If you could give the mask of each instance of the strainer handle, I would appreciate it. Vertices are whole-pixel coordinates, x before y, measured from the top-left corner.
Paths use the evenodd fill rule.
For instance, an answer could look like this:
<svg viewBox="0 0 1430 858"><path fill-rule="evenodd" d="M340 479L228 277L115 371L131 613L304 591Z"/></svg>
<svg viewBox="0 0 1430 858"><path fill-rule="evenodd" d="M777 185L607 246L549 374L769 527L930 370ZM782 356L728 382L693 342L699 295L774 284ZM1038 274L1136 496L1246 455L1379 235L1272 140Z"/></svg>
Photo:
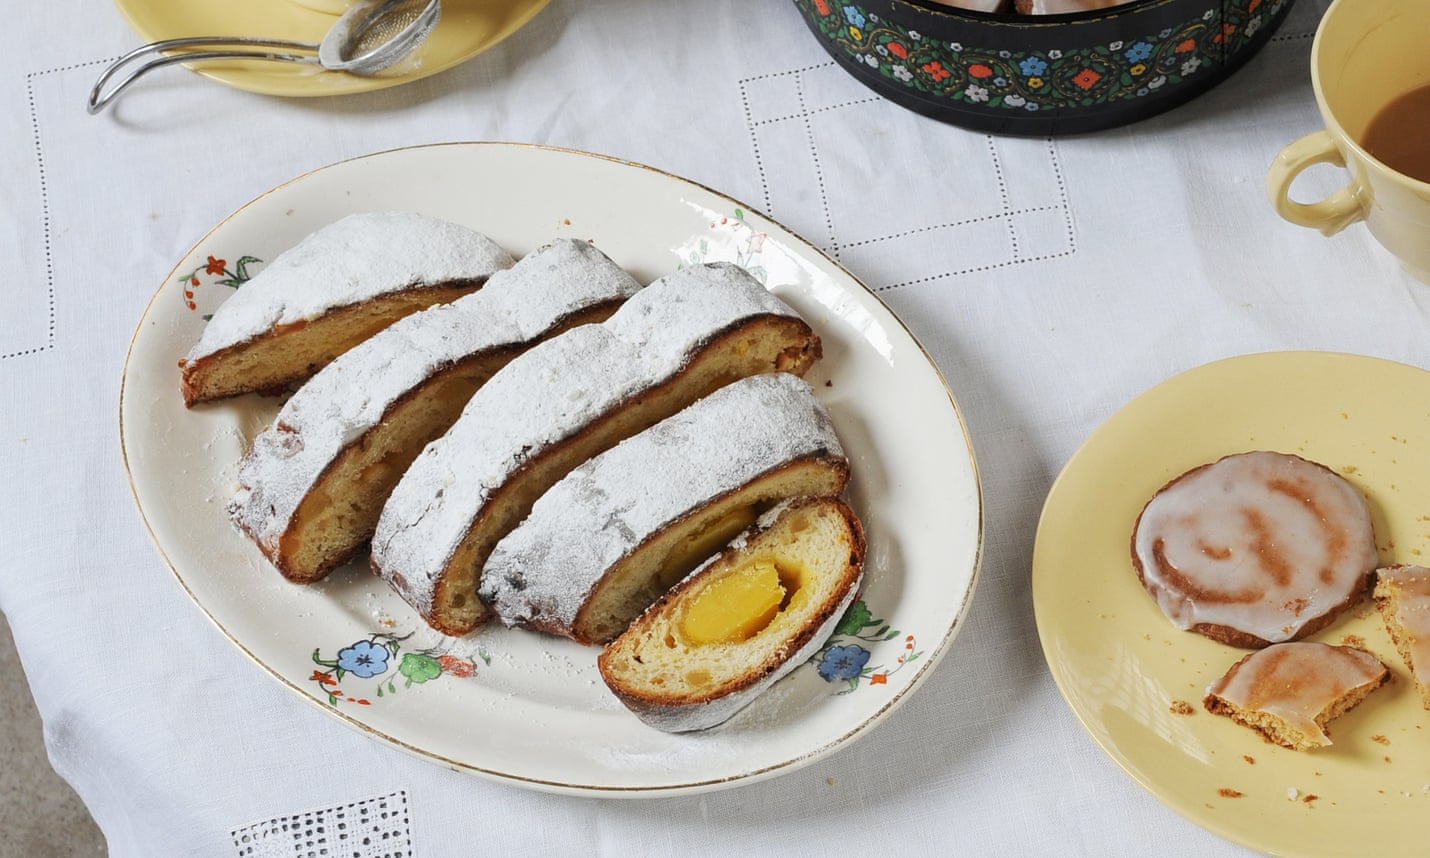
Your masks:
<svg viewBox="0 0 1430 858"><path fill-rule="evenodd" d="M157 41L133 50L111 63L99 77L90 92L87 103L87 113L97 114L136 80L151 70L177 63L223 59L254 59L317 64L317 45L305 42L244 37L191 37ZM132 70L106 92L105 88L116 74L127 67Z"/></svg>

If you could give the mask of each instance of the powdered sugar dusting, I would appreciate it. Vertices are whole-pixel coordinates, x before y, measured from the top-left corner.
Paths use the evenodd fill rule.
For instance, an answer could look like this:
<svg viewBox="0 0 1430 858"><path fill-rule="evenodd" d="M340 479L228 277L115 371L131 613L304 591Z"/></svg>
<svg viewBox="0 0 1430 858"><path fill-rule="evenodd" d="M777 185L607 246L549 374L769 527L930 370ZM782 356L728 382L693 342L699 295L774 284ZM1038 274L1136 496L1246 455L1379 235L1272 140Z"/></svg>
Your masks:
<svg viewBox="0 0 1430 858"><path fill-rule="evenodd" d="M233 518L267 550L274 551L299 504L342 450L380 424L390 408L406 394L454 363L485 352L495 352L536 341L573 313L635 294L640 285L606 256L585 241L559 240L525 257L512 268L495 273L484 288L455 301L408 316L339 357L302 386L280 411L274 423L256 436L240 470L240 486L229 508Z"/></svg>
<svg viewBox="0 0 1430 858"><path fill-rule="evenodd" d="M312 233L294 247L280 254L220 305L185 360L192 361L263 334L275 326L311 320L337 308L360 303L386 293L421 285L430 286L452 281L481 281L514 263L510 255L488 237L469 228L416 213L402 212L355 213Z"/></svg>
<svg viewBox="0 0 1430 858"><path fill-rule="evenodd" d="M524 624L537 617L570 629L595 584L617 563L645 541L690 512L780 466L810 455L843 455L828 414L806 382L788 373L771 373L738 380L584 464L557 483L534 505L530 517L495 546L482 577L481 595L507 624ZM565 538L578 532L581 539Z"/></svg>
<svg viewBox="0 0 1430 858"><path fill-rule="evenodd" d="M726 767L738 765L745 750L738 743L716 736L702 736L697 740L685 737L655 735L641 735L639 741L619 745L593 742L586 751L594 762L603 768L618 770L653 771L680 774L705 766L716 764Z"/></svg>
<svg viewBox="0 0 1430 858"><path fill-rule="evenodd" d="M399 482L381 516L373 542L374 563L390 581L395 573L405 580L404 596L423 614L430 613L436 581L488 498L521 466L556 443L576 434L601 415L615 411L637 394L676 375L711 335L745 319L765 315L798 316L744 270L725 262L682 269L647 286L603 324L578 327L537 346L503 368L471 400L450 432L428 445Z"/></svg>

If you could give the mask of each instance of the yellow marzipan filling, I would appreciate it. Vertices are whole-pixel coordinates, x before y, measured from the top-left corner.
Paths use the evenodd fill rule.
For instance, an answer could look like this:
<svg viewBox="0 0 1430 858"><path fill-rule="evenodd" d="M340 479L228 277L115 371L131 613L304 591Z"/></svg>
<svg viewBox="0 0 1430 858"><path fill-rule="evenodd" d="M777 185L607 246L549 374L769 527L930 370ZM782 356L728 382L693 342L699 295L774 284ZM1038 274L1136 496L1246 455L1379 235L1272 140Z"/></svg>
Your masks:
<svg viewBox="0 0 1430 858"><path fill-rule="evenodd" d="M681 630L690 644L701 645L744 641L768 626L779 612L786 599L786 589L775 563L769 559L757 559L738 567L701 590L693 598L681 617Z"/></svg>

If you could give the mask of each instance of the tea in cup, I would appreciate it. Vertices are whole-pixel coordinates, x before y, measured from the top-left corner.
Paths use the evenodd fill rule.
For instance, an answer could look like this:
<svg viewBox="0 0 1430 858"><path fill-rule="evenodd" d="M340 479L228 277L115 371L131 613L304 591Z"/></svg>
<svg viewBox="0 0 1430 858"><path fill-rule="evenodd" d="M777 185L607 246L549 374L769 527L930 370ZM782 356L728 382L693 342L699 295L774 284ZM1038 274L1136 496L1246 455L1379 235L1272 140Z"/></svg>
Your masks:
<svg viewBox="0 0 1430 858"><path fill-rule="evenodd" d="M1317 229L1329 236L1362 219L1374 238L1419 279L1430 283L1430 49L1430 0L1334 0L1316 31L1311 54L1312 87L1325 127L1286 146L1275 158L1268 175L1268 191L1278 214L1292 223ZM1291 185L1302 171L1319 163L1330 163L1348 169L1352 180L1340 190L1319 202L1303 203L1290 198Z"/></svg>

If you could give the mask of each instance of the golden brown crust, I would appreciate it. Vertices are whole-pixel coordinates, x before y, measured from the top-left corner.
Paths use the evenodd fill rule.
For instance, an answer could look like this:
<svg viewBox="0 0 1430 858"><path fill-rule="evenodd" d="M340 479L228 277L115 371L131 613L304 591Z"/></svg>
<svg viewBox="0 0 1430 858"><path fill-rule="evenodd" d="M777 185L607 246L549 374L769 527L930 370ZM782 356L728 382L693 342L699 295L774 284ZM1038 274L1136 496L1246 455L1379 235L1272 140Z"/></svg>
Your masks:
<svg viewBox="0 0 1430 858"><path fill-rule="evenodd" d="M313 320L274 327L261 335L192 360L180 360L180 386L186 407L248 393L280 395L317 372L341 354L401 318L435 304L447 303L479 289L485 278L430 285L421 285L399 290L359 303L336 308Z"/></svg>
<svg viewBox="0 0 1430 858"><path fill-rule="evenodd" d="M383 419L350 444L323 469L305 501L301 504L273 550L255 537L255 542L286 579L295 583L311 583L324 577L333 569L360 555L366 546L366 541L353 542L344 552L329 555L317 564L307 567L294 560L299 541L308 537L304 526L312 514L309 509L311 499L318 497L330 484L362 464L367 448L383 444L379 437L404 421L403 412L426 392L450 382L458 382L471 365L509 358L520 352L520 348L512 347L496 353L483 353L453 364L400 396L384 411ZM392 469L391 477L375 490L367 505L372 521L366 528L369 534L388 491L404 469L420 451L420 445L401 459L382 463ZM456 419L457 413L442 415L443 421L419 433L429 440L439 434Z"/></svg>
<svg viewBox="0 0 1430 858"><path fill-rule="evenodd" d="M635 558L650 545L658 540L681 539L686 523L698 519L699 514L712 508L717 509L737 503L751 495L760 495L759 505L762 511L780 500L788 499L762 487L778 485L786 475L799 471L811 471L827 482L825 494L831 496L840 494L849 481L848 461L841 455L830 455L826 451L820 455L791 461L762 475L747 485L736 487L710 500L699 509L691 510L683 519L672 524L670 528L651 534L631 551L629 558ZM569 636L583 644L592 645L608 643L620 630L603 634L587 615L593 600L589 595L587 601L577 613L576 618L569 628L558 624L546 624L537 619L530 624L532 628L549 633ZM690 567L679 571L683 577ZM809 485L807 477L802 483ZM862 559L862 546L859 553Z"/></svg>
<svg viewBox="0 0 1430 858"><path fill-rule="evenodd" d="M859 518L845 503L833 498L807 498L790 503L787 509L815 508L822 513L838 513L848 536L848 562L836 573L837 579L827 590L831 597L785 638L779 647L732 678L718 683L704 691L665 687L636 687L623 679L617 660L627 656L620 651L622 641L651 633L679 602L704 584L704 576L737 559L746 544L753 544L774 522L752 528L741 540L666 593L642 614L618 640L604 649L598 658L598 667L611 692L634 713L655 726L670 730L693 729L685 722L701 709L729 701L728 710L699 723L694 729L709 725L708 720L722 720L749 700L739 700L738 695L753 696L772 675L792 668L811 648L822 644L832 621L836 621L860 580L868 544Z"/></svg>
<svg viewBox="0 0 1430 858"><path fill-rule="evenodd" d="M274 546L266 543L241 524L284 577L295 583L312 583L363 552L388 493L427 441L441 434L456 420L469 395L496 369L531 347L535 341L475 352L453 362L395 398L384 411L382 419L349 444L322 470ZM356 529L364 534L361 539L348 540L346 547L332 549L316 562L297 560L303 541L319 536L309 531L317 512L312 508L320 503L332 485L348 482L356 471L377 465L385 470L385 476L374 480L360 498L349 492L345 498L356 506L354 514L365 518ZM559 320L542 338L554 336L577 325L600 322L619 307L623 299L613 299L586 307ZM391 452L377 463L369 462L369 449L389 449L388 436L402 429L416 438L404 450ZM443 395L444 389L462 389L466 394ZM411 420L423 421L417 429L410 426Z"/></svg>
<svg viewBox="0 0 1430 858"><path fill-rule="evenodd" d="M801 377L822 355L821 339L801 318L785 315L761 314L747 317L709 335L690 351L696 356L672 376L639 392L621 406L592 419L577 433L552 444L524 461L495 489L474 516L465 536L451 555L445 572L434 581L430 611L420 611L428 626L453 637L468 634L484 622L489 612L475 595L483 566L497 542L523 519L542 492L576 466L623 440L648 428L733 380L778 369ZM769 363L733 362L722 371L704 372L707 362L740 354L739 342L763 336L783 338L788 344ZM401 593L402 584L373 558L373 567L380 576L389 577ZM690 383L697 370L704 373L695 388ZM549 478L534 478L536 472L550 470Z"/></svg>
<svg viewBox="0 0 1430 858"><path fill-rule="evenodd" d="M689 705L705 703L717 696L738 692L758 682L782 665L789 655L801 650L817 631L822 617L815 616L804 624L781 652L772 655L751 669L734 684L722 690L720 695L704 694L688 697L670 693L660 694L639 691L622 686L611 688L623 703L634 710L667 706L675 704ZM840 502L838 508L852 537L848 563L841 572L835 589L845 592L860 577L867 549L867 542L861 522L850 508ZM646 617L655 617L672 603L681 599L695 584L695 579L687 579L659 599L637 622L649 622ZM598 667L604 668L607 653L604 649L598 658ZM727 549L724 555L734 554L735 549Z"/></svg>

